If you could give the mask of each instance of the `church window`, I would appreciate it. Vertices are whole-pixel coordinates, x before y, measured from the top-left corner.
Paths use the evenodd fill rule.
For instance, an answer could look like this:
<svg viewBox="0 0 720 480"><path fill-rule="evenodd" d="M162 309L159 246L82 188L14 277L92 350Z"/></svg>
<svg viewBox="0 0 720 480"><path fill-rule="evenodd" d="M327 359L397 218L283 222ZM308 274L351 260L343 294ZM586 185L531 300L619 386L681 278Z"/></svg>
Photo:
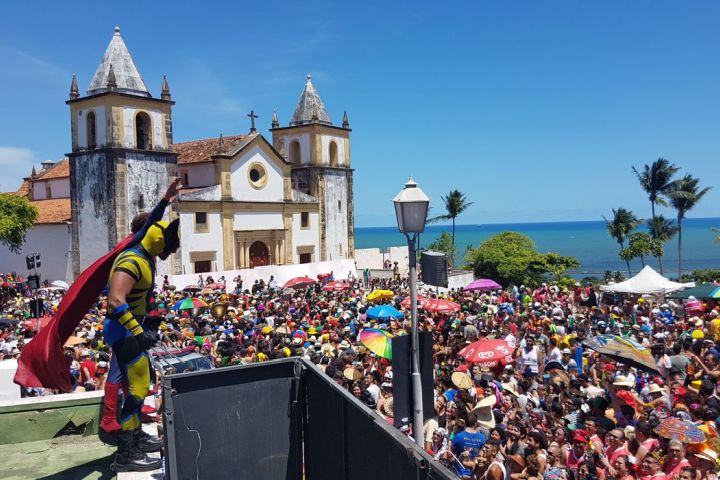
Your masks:
<svg viewBox="0 0 720 480"><path fill-rule="evenodd" d="M52 198L52 191L50 182L46 182L45 185L46 194L45 198L48 199Z"/></svg>
<svg viewBox="0 0 720 480"><path fill-rule="evenodd" d="M194 268L195 272L193 273L202 273L211 272L212 270L212 262L209 260L202 260L200 261L195 261L194 264Z"/></svg>
<svg viewBox="0 0 720 480"><path fill-rule="evenodd" d="M312 254L310 253L300 253L299 256L299 262L300 264L304 264L311 263L312 259Z"/></svg>
<svg viewBox="0 0 720 480"><path fill-rule="evenodd" d="M187 171L184 171L181 173L182 177L182 183L185 187L189 186L189 176Z"/></svg>
<svg viewBox="0 0 720 480"><path fill-rule="evenodd" d="M87 145L87 149L92 149L96 148L97 144L96 133L96 117L94 112L92 110L87 114L86 119Z"/></svg>
<svg viewBox="0 0 720 480"><path fill-rule="evenodd" d="M136 149L152 149L151 140L151 123L149 115L144 112L139 112L135 118L135 131Z"/></svg>
<svg viewBox="0 0 720 480"><path fill-rule="evenodd" d="M301 212L301 228L305 229L309 229L310 227L309 212Z"/></svg>
<svg viewBox="0 0 720 480"><path fill-rule="evenodd" d="M195 212L195 233L206 233L209 231L208 227L207 216L207 212Z"/></svg>
<svg viewBox="0 0 720 480"><path fill-rule="evenodd" d="M259 162L255 162L248 167L248 178L249 182L254 188L259 189L264 188L267 182L267 173L263 165Z"/></svg>
<svg viewBox="0 0 720 480"><path fill-rule="evenodd" d="M139 193L137 203L138 210L142 211L145 208L144 195Z"/></svg>
<svg viewBox="0 0 720 480"><path fill-rule="evenodd" d="M338 167L339 166L338 155L338 150L337 143L333 141L331 141L329 145L329 160L330 166L334 167Z"/></svg>
<svg viewBox="0 0 720 480"><path fill-rule="evenodd" d="M289 159L290 163L301 164L301 155L300 144L297 140L293 140L290 144L290 152Z"/></svg>
<svg viewBox="0 0 720 480"><path fill-rule="evenodd" d="M338 212L342 212L342 204L341 200L338 200L337 202L338 208Z"/></svg>

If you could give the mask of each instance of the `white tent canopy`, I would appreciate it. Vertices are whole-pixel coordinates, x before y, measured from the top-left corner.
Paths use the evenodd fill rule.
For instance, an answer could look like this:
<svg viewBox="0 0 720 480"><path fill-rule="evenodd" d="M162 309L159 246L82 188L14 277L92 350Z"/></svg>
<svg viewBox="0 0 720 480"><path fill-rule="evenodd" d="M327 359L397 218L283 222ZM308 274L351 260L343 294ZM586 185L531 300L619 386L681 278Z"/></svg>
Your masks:
<svg viewBox="0 0 720 480"><path fill-rule="evenodd" d="M657 294L662 295L686 288L694 286L694 283L685 284L671 281L661 275L649 266L645 266L638 274L631 278L622 282L601 286L600 290L620 293L643 294Z"/></svg>

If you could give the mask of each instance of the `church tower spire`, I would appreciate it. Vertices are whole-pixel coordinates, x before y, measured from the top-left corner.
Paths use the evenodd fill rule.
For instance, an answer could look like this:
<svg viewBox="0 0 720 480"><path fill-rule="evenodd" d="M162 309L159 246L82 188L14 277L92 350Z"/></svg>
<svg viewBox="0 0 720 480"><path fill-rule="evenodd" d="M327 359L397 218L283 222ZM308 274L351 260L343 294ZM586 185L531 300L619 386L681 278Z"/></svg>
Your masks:
<svg viewBox="0 0 720 480"><path fill-rule="evenodd" d="M308 73L305 86L291 120L290 126L296 126L315 123L327 125L332 125L332 122L318 93L313 85L311 75Z"/></svg>
<svg viewBox="0 0 720 480"><path fill-rule="evenodd" d="M115 27L114 34L106 50L102 60L95 73L88 88L87 95L94 95L108 91L109 78L111 67L116 78L117 92L146 97L151 97L147 87L136 67L132 57L120 33L120 27Z"/></svg>
<svg viewBox="0 0 720 480"><path fill-rule="evenodd" d="M116 78L112 64L110 64L106 83L107 91L113 92L112 91L117 91L117 82Z"/></svg>
<svg viewBox="0 0 720 480"><path fill-rule="evenodd" d="M171 100L171 97L170 90L166 75L163 75L163 78L161 90L161 99L164 100Z"/></svg>
<svg viewBox="0 0 720 480"><path fill-rule="evenodd" d="M77 82L77 79L75 74L73 74L71 83L70 92L70 99L77 99L79 96L79 90Z"/></svg>
<svg viewBox="0 0 720 480"><path fill-rule="evenodd" d="M343 116L342 127L345 129L350 129L349 121L348 116L346 111L345 110Z"/></svg>
<svg viewBox="0 0 720 480"><path fill-rule="evenodd" d="M276 110L273 112L271 128L279 128L279 123Z"/></svg>

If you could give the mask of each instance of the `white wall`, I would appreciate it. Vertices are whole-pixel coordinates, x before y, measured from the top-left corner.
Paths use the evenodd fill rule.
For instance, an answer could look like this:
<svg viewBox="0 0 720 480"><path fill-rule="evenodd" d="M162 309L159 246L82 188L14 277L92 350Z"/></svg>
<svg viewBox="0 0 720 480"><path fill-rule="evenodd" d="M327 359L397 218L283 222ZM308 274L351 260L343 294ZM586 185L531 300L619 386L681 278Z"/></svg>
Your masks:
<svg viewBox="0 0 720 480"><path fill-rule="evenodd" d="M280 206L277 212L255 212L251 211L237 212L234 215L233 230L238 231L263 230L280 230L284 229L283 217L281 208Z"/></svg>
<svg viewBox="0 0 720 480"><path fill-rule="evenodd" d="M290 146L293 141L298 141L300 146L301 164L306 165L310 163L310 136L307 134L300 134L298 135L289 135L283 138L285 150L288 156L288 161L292 160L291 159L290 154Z"/></svg>
<svg viewBox="0 0 720 480"><path fill-rule="evenodd" d="M32 185L31 200L42 200L50 198L54 199L59 198L70 198L70 186L69 177L67 178L62 178L33 182ZM47 184L49 184L51 191L50 190L51 197L47 197Z"/></svg>
<svg viewBox="0 0 720 480"><path fill-rule="evenodd" d="M346 139L341 137L325 135L321 135L322 155L321 163L324 165L330 165L329 147L331 142L335 142L337 146L337 151L338 165L343 166L348 165L345 156L345 143Z"/></svg>
<svg viewBox="0 0 720 480"><path fill-rule="evenodd" d="M396 246L387 248L387 253L383 254L379 248L355 249L355 263L359 272L366 268L375 269L382 269L384 260L388 259L392 262L397 261L401 272L408 272L408 259L409 255L407 246Z"/></svg>
<svg viewBox="0 0 720 480"><path fill-rule="evenodd" d="M206 187L215 184L215 165L212 163L202 163L200 164L184 165L180 167L181 177L183 172L187 172L188 176L188 184L182 186L191 188Z"/></svg>
<svg viewBox="0 0 720 480"><path fill-rule="evenodd" d="M106 133L105 110L102 106L99 108L89 108L85 110L79 110L82 114L78 116L78 130L77 132L78 148L87 148L87 114L94 111L96 119L96 143L98 147L107 145Z"/></svg>
<svg viewBox="0 0 720 480"><path fill-rule="evenodd" d="M274 162L269 160L262 149L256 146L245 152L234 161L230 168L231 176L231 187L233 199L240 201L277 202L283 201L283 172ZM268 179L263 189L257 189L252 186L249 180L248 171L248 167L255 162L260 163L265 169Z"/></svg>
<svg viewBox="0 0 720 480"><path fill-rule="evenodd" d="M191 258L191 252L215 252L215 257L216 265L220 266L224 265L222 226L220 213L214 212L208 212L208 233L194 233L195 212L180 212L180 219L181 257L182 267L182 271L186 273L192 273L194 270Z"/></svg>
<svg viewBox="0 0 720 480"><path fill-rule="evenodd" d="M154 112L142 109L138 109L133 107L125 106L123 108L124 136L125 134L124 143L125 147L130 148L135 148L135 115L138 111L142 111L146 113L151 117L152 129L152 144L153 148L163 148L163 121L161 112Z"/></svg>
<svg viewBox="0 0 720 480"><path fill-rule="evenodd" d="M348 197L347 184L345 172L331 171L325 175L325 194L324 198L325 204L326 230L325 234L326 242L326 260L335 260L348 258ZM338 201L340 201L341 209L338 209Z"/></svg>
<svg viewBox="0 0 720 480"><path fill-rule="evenodd" d="M11 253L5 246L0 246L0 271L5 272L15 271L24 274L28 274L25 260L25 256L33 252L41 253L41 267L39 271L42 280L46 279L51 282L55 280L72 281L71 269L68 268L71 261L69 254L71 246L70 226L63 224L38 224L27 231L25 243L20 254Z"/></svg>
<svg viewBox="0 0 720 480"><path fill-rule="evenodd" d="M292 225L292 235L293 243L292 247L293 263L299 263L299 256L297 252L297 247L306 246L314 246L314 257L319 259L319 247L320 243L319 226L319 214L312 211L309 215L309 229L301 229L301 214L297 213L293 214Z"/></svg>

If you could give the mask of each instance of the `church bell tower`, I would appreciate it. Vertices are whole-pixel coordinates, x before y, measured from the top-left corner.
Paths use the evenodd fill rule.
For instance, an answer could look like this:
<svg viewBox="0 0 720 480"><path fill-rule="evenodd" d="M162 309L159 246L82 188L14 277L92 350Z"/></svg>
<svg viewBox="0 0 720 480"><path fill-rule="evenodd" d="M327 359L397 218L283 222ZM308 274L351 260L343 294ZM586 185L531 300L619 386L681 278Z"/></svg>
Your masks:
<svg viewBox="0 0 720 480"><path fill-rule="evenodd" d="M347 113L343 114L342 126L334 126L314 85L309 74L304 88L288 127L281 127L275 113L273 117L272 127L273 145L292 165L292 188L304 194L317 198L319 205L320 237L320 261L354 258L354 220L353 171L350 160L350 129Z"/></svg>
<svg viewBox="0 0 720 480"><path fill-rule="evenodd" d="M130 221L138 212L151 210L167 189L169 178L177 175L177 157L172 151L172 102L167 78L162 79L160 98L153 97L137 69L117 26L106 52L91 81L85 96L80 95L76 77L73 76L68 103L70 108L71 120L72 152L69 153L72 215L72 264L75 277L98 258L106 253L128 234ZM169 262L158 262L158 274L171 273Z"/></svg>

